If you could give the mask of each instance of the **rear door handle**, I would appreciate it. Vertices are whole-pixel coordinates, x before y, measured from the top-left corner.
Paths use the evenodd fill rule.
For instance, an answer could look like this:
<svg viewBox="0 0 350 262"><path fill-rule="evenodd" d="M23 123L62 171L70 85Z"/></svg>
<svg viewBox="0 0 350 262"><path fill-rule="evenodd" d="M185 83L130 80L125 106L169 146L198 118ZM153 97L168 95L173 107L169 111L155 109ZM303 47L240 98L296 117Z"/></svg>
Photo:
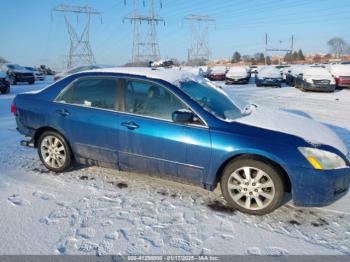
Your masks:
<svg viewBox="0 0 350 262"><path fill-rule="evenodd" d="M139 124L138 126L135 122L131 121L128 121L130 122L122 122L121 125L129 129L129 130L133 130L139 128Z"/></svg>
<svg viewBox="0 0 350 262"><path fill-rule="evenodd" d="M65 109L61 109L63 110L56 110L56 113L61 116L66 117L70 115L69 111Z"/></svg>

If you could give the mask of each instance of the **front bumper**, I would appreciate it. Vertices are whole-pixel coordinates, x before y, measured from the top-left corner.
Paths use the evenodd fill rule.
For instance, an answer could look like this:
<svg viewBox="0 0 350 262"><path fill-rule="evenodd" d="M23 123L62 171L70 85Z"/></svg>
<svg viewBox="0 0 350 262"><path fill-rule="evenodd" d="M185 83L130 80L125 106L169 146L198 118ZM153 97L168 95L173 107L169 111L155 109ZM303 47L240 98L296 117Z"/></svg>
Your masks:
<svg viewBox="0 0 350 262"><path fill-rule="evenodd" d="M258 82L257 83L264 86L280 86L282 85L282 81L281 80L269 79L260 79L256 81Z"/></svg>
<svg viewBox="0 0 350 262"><path fill-rule="evenodd" d="M292 195L294 204L298 206L325 206L330 204L342 197L348 192L350 184L350 168L346 168L334 170L319 170L308 168L293 168L292 185Z"/></svg>
<svg viewBox="0 0 350 262"><path fill-rule="evenodd" d="M248 83L250 78L251 77L242 78L238 78L226 77L225 81L227 82L225 83L233 84L237 84Z"/></svg>
<svg viewBox="0 0 350 262"><path fill-rule="evenodd" d="M210 74L209 77L210 80L219 81L224 81L225 79L225 74Z"/></svg>
<svg viewBox="0 0 350 262"><path fill-rule="evenodd" d="M15 78L17 82L33 82L35 81L35 77L34 76L20 75L15 75Z"/></svg>
<svg viewBox="0 0 350 262"><path fill-rule="evenodd" d="M335 89L335 85L330 84L326 85L317 84L305 82L304 89L308 91L312 91L327 92L333 92Z"/></svg>

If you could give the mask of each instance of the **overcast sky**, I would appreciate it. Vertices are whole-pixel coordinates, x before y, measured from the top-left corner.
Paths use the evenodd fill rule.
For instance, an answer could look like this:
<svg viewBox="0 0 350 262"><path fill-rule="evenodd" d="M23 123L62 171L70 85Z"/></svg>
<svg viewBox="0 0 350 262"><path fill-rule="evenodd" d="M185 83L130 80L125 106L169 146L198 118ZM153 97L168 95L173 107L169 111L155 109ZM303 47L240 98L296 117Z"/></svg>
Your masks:
<svg viewBox="0 0 350 262"><path fill-rule="evenodd" d="M209 36L209 44L211 51L211 59L220 59L230 57L236 49L243 54L253 54L264 50L264 34L269 32L269 46L279 47L282 40L282 47L289 47L291 35L295 37L295 49L302 48L305 53L328 52L327 42L331 37L339 36L350 42L350 0L212 0L162 0L162 9L159 1L155 0L157 13L166 20L165 25L159 24L157 28L161 54L162 58L175 57L181 60L185 60L187 56L187 50L190 44L190 29L183 21L184 15L195 14L209 15L216 19L216 24L210 27ZM76 5L87 5L93 7L102 13L102 25L98 17L92 19L91 32L91 45L98 63L119 65L129 61L131 57L133 29L130 22L123 22L123 17L132 11L132 0L29 0L0 0L0 55L13 62L25 65L49 64L57 67L61 66L63 60L69 49L69 40L63 17L58 14L51 15L51 9L61 3ZM140 0L140 10L145 13L148 11L148 0L144 2ZM84 16L80 16L78 26L77 19L73 19L73 26L82 27L84 20Z"/></svg>

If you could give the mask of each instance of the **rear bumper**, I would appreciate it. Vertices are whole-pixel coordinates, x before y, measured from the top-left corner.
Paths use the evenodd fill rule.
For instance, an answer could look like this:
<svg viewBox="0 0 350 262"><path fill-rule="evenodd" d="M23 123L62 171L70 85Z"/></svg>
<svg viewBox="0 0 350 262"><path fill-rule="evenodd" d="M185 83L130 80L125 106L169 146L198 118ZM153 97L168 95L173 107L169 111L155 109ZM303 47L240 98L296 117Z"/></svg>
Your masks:
<svg viewBox="0 0 350 262"><path fill-rule="evenodd" d="M305 90L310 91L327 92L331 92L335 90L335 85L322 85L310 83L305 82L304 87Z"/></svg>
<svg viewBox="0 0 350 262"><path fill-rule="evenodd" d="M348 192L350 184L350 168L347 168L335 170L319 170L304 168L293 168L292 186L292 190L293 200L294 204L298 206L325 206L330 204L337 200L343 196Z"/></svg>

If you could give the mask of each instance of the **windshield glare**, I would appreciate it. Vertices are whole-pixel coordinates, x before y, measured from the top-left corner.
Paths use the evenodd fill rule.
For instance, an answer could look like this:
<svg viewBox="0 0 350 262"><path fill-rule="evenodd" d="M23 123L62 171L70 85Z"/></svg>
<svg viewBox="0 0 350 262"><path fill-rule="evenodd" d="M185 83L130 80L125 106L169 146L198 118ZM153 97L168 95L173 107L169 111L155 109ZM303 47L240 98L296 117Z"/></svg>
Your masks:
<svg viewBox="0 0 350 262"><path fill-rule="evenodd" d="M243 112L247 106L247 104L237 99L233 99L229 97L226 93L214 84L211 82L204 79L196 81L190 80L186 80L178 82L181 89L189 96L206 110L215 116L226 121L230 121L242 117Z"/></svg>

